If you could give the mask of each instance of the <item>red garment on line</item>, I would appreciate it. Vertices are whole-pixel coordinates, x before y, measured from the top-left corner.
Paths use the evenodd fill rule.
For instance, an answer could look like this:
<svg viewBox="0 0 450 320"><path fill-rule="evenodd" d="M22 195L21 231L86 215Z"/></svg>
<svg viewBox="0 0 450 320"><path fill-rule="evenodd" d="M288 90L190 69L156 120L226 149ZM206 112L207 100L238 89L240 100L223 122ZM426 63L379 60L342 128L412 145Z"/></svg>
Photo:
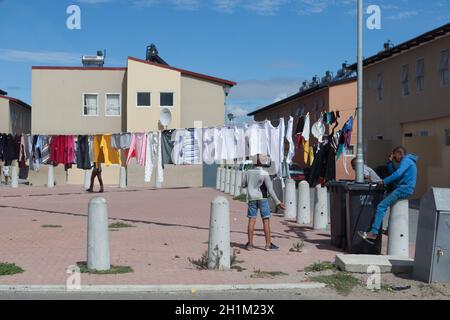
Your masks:
<svg viewBox="0 0 450 320"><path fill-rule="evenodd" d="M74 136L52 136L50 143L50 161L57 165L61 164L68 165L75 163L75 141Z"/></svg>

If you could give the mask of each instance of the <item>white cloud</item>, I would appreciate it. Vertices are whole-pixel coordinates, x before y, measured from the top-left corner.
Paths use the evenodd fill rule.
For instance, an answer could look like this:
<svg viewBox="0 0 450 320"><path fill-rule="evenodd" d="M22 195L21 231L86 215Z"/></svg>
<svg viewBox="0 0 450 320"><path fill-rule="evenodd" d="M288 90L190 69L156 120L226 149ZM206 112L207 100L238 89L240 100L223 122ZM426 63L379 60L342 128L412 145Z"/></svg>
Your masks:
<svg viewBox="0 0 450 320"><path fill-rule="evenodd" d="M403 11L396 14L390 16L386 19L395 20L400 20L408 18L415 16L416 16L420 13L417 11Z"/></svg>
<svg viewBox="0 0 450 320"><path fill-rule="evenodd" d="M247 110L239 105L227 105L227 114L231 113L232 114L236 117L245 117L250 112Z"/></svg>
<svg viewBox="0 0 450 320"><path fill-rule="evenodd" d="M43 63L60 64L64 64L81 63L81 54L69 53L70 52L47 51L29 51L10 49L0 49L0 60L14 62L24 62Z"/></svg>
<svg viewBox="0 0 450 320"><path fill-rule="evenodd" d="M112 2L114 0L78 0L76 1L80 3L91 4L100 4Z"/></svg>
<svg viewBox="0 0 450 320"><path fill-rule="evenodd" d="M272 101L281 95L290 95L298 92L302 79L284 78L275 78L277 79L257 80L247 80L239 81L239 85L232 89L230 96L230 99L242 101L246 101L265 100Z"/></svg>

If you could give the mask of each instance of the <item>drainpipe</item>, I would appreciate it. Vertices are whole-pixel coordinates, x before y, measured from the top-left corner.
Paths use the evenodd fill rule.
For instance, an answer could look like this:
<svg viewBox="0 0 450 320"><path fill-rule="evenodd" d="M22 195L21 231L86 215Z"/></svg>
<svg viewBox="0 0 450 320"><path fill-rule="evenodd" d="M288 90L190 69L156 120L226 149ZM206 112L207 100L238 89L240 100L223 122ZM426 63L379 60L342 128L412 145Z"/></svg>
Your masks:
<svg viewBox="0 0 450 320"><path fill-rule="evenodd" d="M356 175L356 183L364 183L364 161L363 120L363 0L358 0L358 66L357 70L358 82L357 88L358 86L358 108L357 117L358 133L357 152Z"/></svg>

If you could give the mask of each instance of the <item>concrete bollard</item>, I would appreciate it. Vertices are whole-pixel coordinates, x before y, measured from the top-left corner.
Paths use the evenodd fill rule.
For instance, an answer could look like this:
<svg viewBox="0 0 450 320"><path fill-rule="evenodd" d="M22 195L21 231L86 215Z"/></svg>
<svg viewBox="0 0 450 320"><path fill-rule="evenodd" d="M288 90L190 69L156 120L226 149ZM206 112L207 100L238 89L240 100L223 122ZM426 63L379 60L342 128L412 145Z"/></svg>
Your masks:
<svg viewBox="0 0 450 320"><path fill-rule="evenodd" d="M105 271L111 269L110 262L109 233L108 228L108 211L106 199L100 197L96 197L90 200L88 210L88 237L87 260L87 267L91 270Z"/></svg>
<svg viewBox="0 0 450 320"><path fill-rule="evenodd" d="M235 187L234 192L234 196L237 197L241 195L242 191L242 182L243 172L239 170L236 170Z"/></svg>
<svg viewBox="0 0 450 320"><path fill-rule="evenodd" d="M311 211L310 206L311 208L310 195L310 187L308 182L307 181L303 181L299 184L298 197L297 220L297 224L307 225L311 224Z"/></svg>
<svg viewBox="0 0 450 320"><path fill-rule="evenodd" d="M316 195L316 189L314 188L310 188L310 205L311 215L313 218L314 214L314 211Z"/></svg>
<svg viewBox="0 0 450 320"><path fill-rule="evenodd" d="M18 188L19 186L18 177L18 173L17 166L15 165L13 165L9 168L11 168L11 187L14 188Z"/></svg>
<svg viewBox="0 0 450 320"><path fill-rule="evenodd" d="M91 178L92 173L91 170L85 170L84 173L84 187L85 189L89 189L90 188Z"/></svg>
<svg viewBox="0 0 450 320"><path fill-rule="evenodd" d="M216 179L216 190L220 190L221 182L221 173L222 169L219 165L217 168Z"/></svg>
<svg viewBox="0 0 450 320"><path fill-rule="evenodd" d="M231 192L230 191L231 169L229 168L226 169L225 180L225 188L224 192L227 193Z"/></svg>
<svg viewBox="0 0 450 320"><path fill-rule="evenodd" d="M230 247L230 214L229 203L226 198L219 196L212 201L211 210L208 249L208 269L229 270L231 266L230 256L231 252Z"/></svg>
<svg viewBox="0 0 450 320"><path fill-rule="evenodd" d="M286 220L296 220L297 214L297 210L296 189L296 184L295 180L291 179L286 179L285 184L285 196L284 196L286 208L284 211Z"/></svg>
<svg viewBox="0 0 450 320"><path fill-rule="evenodd" d="M236 171L235 169L231 169L230 178L230 188L229 193L230 195L234 195L236 179Z"/></svg>
<svg viewBox="0 0 450 320"><path fill-rule="evenodd" d="M53 165L49 165L48 168L48 173L47 188L54 188L55 184L54 175L54 167Z"/></svg>
<svg viewBox="0 0 450 320"><path fill-rule="evenodd" d="M221 169L221 174L220 183L221 183L220 187L220 191L223 192L225 191L225 187L226 173L226 168L224 167L222 168Z"/></svg>
<svg viewBox="0 0 450 320"><path fill-rule="evenodd" d="M277 196L281 202L284 202L284 186L283 188L284 183L282 178L275 177L273 181L273 185L274 191Z"/></svg>
<svg viewBox="0 0 450 320"><path fill-rule="evenodd" d="M409 204L408 200L403 200L398 202L391 208L391 212L389 222L388 254L389 256L409 257Z"/></svg>
<svg viewBox="0 0 450 320"><path fill-rule="evenodd" d="M327 188L320 185L316 186L316 192L314 209L313 230L328 230L328 203Z"/></svg>
<svg viewBox="0 0 450 320"><path fill-rule="evenodd" d="M119 188L122 189L126 189L127 187L127 174L126 167L122 166L120 168L119 184Z"/></svg>

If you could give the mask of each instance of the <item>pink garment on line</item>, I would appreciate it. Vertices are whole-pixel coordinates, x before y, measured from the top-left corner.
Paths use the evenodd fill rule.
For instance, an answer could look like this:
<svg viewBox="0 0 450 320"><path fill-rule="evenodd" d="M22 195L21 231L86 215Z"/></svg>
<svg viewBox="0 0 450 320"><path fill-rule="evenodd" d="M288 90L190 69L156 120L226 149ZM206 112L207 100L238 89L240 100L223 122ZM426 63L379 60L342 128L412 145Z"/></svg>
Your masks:
<svg viewBox="0 0 450 320"><path fill-rule="evenodd" d="M130 147L127 154L128 154L127 159L127 165L129 165L131 161L132 158L135 157L138 164L142 166L145 166L146 162L146 155L147 139L147 135L143 133L134 133L136 134L132 134L132 138Z"/></svg>

